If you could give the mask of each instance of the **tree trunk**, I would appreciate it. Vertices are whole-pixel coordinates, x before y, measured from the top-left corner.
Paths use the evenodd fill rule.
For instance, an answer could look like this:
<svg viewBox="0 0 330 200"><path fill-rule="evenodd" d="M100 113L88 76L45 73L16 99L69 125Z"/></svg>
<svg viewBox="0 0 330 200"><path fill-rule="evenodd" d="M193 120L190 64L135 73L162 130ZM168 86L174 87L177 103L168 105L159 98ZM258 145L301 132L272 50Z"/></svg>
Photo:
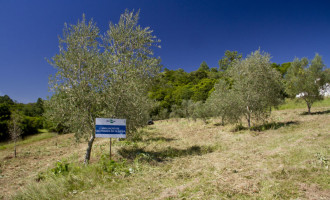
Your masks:
<svg viewBox="0 0 330 200"><path fill-rule="evenodd" d="M84 163L86 165L88 165L90 160L90 157L92 149L93 144L95 137L95 136L93 133L92 136L91 136L89 141L88 142L88 146L86 152Z"/></svg>
<svg viewBox="0 0 330 200"><path fill-rule="evenodd" d="M14 146L14 157L16 158L17 157L16 146L16 141L15 139Z"/></svg>
<svg viewBox="0 0 330 200"><path fill-rule="evenodd" d="M248 112L246 116L246 118L248 123L248 127L250 130L251 126L251 116L249 107L247 105L247 110Z"/></svg>
<svg viewBox="0 0 330 200"><path fill-rule="evenodd" d="M308 114L311 114L311 106L312 104L310 102L309 103L307 99L304 99L307 105L308 109Z"/></svg>

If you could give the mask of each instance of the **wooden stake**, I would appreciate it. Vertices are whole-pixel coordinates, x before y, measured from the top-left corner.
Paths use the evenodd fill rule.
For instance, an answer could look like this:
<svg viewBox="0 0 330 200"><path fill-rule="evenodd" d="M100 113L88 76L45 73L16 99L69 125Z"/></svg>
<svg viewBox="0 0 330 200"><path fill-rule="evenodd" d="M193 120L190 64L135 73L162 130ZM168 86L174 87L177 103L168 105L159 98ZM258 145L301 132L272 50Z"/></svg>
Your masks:
<svg viewBox="0 0 330 200"><path fill-rule="evenodd" d="M112 158L111 153L111 137L110 140L110 162Z"/></svg>

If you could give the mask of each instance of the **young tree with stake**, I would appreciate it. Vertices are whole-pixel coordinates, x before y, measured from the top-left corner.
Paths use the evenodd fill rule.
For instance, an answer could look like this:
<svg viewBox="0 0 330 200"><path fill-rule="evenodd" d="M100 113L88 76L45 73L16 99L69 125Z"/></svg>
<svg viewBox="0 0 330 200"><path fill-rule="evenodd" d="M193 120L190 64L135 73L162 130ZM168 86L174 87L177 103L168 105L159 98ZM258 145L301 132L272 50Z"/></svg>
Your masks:
<svg viewBox="0 0 330 200"><path fill-rule="evenodd" d="M9 126L9 131L11 138L14 142L14 155L15 159L17 157L17 153L16 144L22 133L20 126L22 119L20 114L16 111L11 114L11 116Z"/></svg>

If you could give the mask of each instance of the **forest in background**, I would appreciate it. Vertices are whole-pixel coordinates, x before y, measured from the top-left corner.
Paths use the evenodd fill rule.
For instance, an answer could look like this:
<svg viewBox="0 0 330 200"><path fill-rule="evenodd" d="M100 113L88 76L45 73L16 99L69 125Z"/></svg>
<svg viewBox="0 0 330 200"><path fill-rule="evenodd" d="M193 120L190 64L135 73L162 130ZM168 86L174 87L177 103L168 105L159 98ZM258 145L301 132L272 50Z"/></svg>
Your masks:
<svg viewBox="0 0 330 200"><path fill-rule="evenodd" d="M20 117L19 125L21 132L20 136L24 138L24 137L38 133L38 129L48 128L45 118L43 117L44 109L44 101L39 97L35 103L31 103L25 104L16 102L7 95L3 95L5 96L0 96L0 142L6 141L10 139L10 123L13 113L17 113Z"/></svg>
<svg viewBox="0 0 330 200"><path fill-rule="evenodd" d="M236 51L231 51L227 50L224 55L219 61L219 67L209 67L205 61L202 62L197 70L190 72L186 72L180 68L176 70L170 70L166 68L156 78L155 83L149 93L149 97L154 100L155 100L156 104L150 114L153 119L165 119L171 117L186 117L183 110L190 104L196 103L201 104L205 102L214 90L214 85L220 80L231 81L226 72L232 65L236 61L242 59L242 55ZM283 79L288 69L291 65L291 61L283 64L272 63L272 67L281 73ZM283 90L283 98L288 97Z"/></svg>
<svg viewBox="0 0 330 200"><path fill-rule="evenodd" d="M150 112L150 118L156 120L177 117L186 117L183 111L189 102L192 103L204 103L213 91L215 83L222 79L229 81L225 74L226 71L234 60L243 58L241 57L243 56L236 51L226 51L224 56L219 61L219 67L214 67L210 68L204 60L196 71L187 72L180 68L176 70L170 70L166 68L156 77L152 86L149 91L149 98L154 100L155 104ZM38 98L36 102L27 104L19 103L12 99L7 95L0 96L0 142L2 142L10 140L9 128L10 124L10 117L13 112L17 112L21 117L20 126L22 131L21 138L38 133L38 129L50 129L55 132L62 132L64 128L59 125L55 127L43 116L45 111L44 104L45 100ZM272 63L272 67L281 73L283 78L291 64L290 62L281 64ZM283 97L288 97L284 93Z"/></svg>

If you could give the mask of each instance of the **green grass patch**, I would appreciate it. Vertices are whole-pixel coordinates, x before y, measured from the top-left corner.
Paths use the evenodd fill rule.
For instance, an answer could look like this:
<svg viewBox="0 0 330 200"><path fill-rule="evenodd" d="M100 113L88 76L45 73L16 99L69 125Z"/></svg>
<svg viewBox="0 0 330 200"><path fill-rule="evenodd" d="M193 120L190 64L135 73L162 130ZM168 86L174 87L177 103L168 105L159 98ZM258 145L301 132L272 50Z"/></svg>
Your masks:
<svg viewBox="0 0 330 200"><path fill-rule="evenodd" d="M56 162L55 166L47 171L39 174L34 178L36 182L31 184L25 189L15 194L12 198L15 199L72 199L75 195L92 189L97 185L104 185L105 188L110 184L121 182L122 179L131 175L139 171L135 162L131 163L128 163L123 159L117 161L109 160L107 155L102 155L98 162L85 166L81 164L70 163L66 160Z"/></svg>
<svg viewBox="0 0 330 200"><path fill-rule="evenodd" d="M280 105L278 108L278 110L295 109L299 109L306 108L307 111L307 106L305 102L301 99L286 99L284 104ZM312 110L313 112L313 108L320 107L329 107L330 105L330 98L325 98L324 100L315 102L312 106Z"/></svg>
<svg viewBox="0 0 330 200"><path fill-rule="evenodd" d="M40 129L39 131L40 133L35 135L26 137L25 139L21 140L16 143L17 146L21 145L28 144L42 140L51 138L57 135L56 133L49 132L45 129ZM8 148L12 148L14 147L14 143L12 142L6 143L0 143L0 150L3 150Z"/></svg>

